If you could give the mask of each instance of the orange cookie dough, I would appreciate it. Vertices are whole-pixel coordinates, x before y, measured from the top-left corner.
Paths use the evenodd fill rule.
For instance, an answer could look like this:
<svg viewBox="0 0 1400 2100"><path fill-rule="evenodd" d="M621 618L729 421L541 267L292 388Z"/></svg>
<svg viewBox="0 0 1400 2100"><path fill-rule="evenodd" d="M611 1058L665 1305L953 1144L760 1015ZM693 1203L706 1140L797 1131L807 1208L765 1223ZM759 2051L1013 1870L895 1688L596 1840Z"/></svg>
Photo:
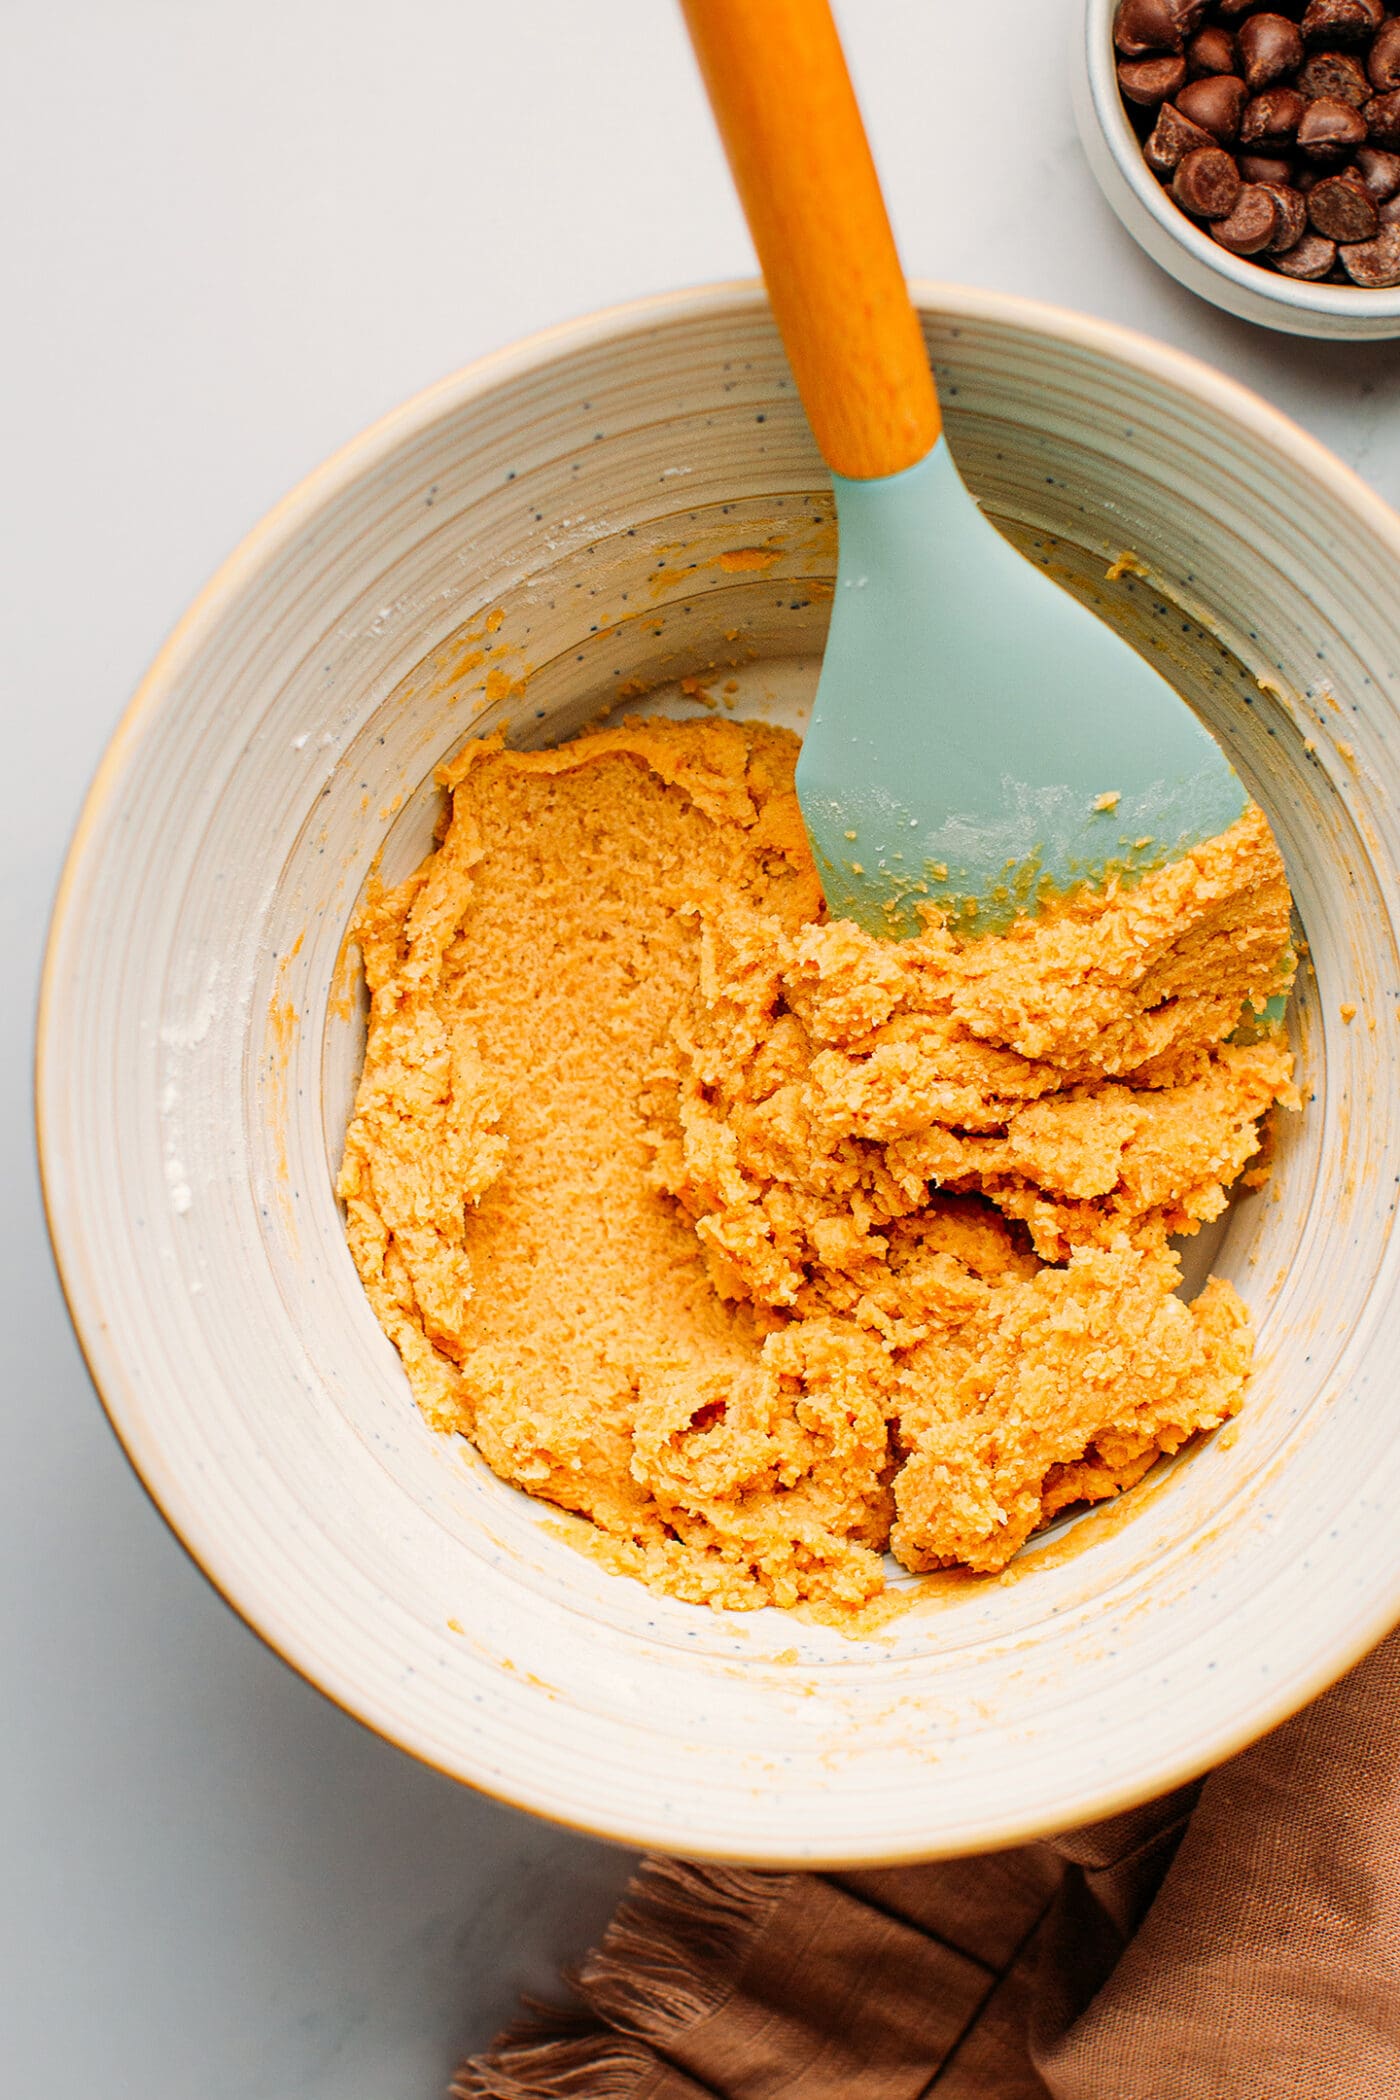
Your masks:
<svg viewBox="0 0 1400 2100"><path fill-rule="evenodd" d="M372 887L356 928L373 1000L366 1058L339 1183L355 1263L430 1421L470 1438L500 1477L594 1522L619 1564L673 1595L731 1609L800 1602L853 1610L881 1591L886 1548L911 1568L999 1569L1057 1509L1111 1495L1241 1404L1253 1351L1247 1310L1219 1278L1186 1305L1171 1239L1216 1216L1253 1161L1272 1105L1297 1106L1287 1043L1238 1025L1289 984L1288 893L1280 857L1261 813L1130 889L1080 896L998 936L967 942L939 926L898 945L825 920L792 786L796 739L768 726L711 720L627 724L542 753L474 743L441 775L452 799L437 851L397 889Z"/></svg>

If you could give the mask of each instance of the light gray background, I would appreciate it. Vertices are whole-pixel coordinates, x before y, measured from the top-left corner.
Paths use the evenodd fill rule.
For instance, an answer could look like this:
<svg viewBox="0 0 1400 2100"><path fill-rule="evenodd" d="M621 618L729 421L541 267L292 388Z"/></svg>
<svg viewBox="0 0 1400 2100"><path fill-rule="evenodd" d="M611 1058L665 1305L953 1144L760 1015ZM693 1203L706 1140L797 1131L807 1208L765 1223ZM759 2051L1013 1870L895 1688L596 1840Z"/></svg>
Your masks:
<svg viewBox="0 0 1400 2100"><path fill-rule="evenodd" d="M0 156L8 319L3 334L5 672L3 1242L6 1437L0 1475L4 1618L0 1713L0 2085L31 2100L89 2090L141 2100L430 2100L462 2046L482 2044L524 1983L540 1986L602 1923L627 1861L472 1796L367 1735L290 1674L226 1611L161 1526L109 1435L74 1345L48 1259L32 1159L29 1075L32 1002L50 896L87 780L135 682L185 603L261 512L332 448L405 396L480 353L566 316L657 289L752 271L750 251L669 0L79 0L44 8L7 0ZM1139 254L1100 201L1075 142L1066 80L1073 0L845 0L842 17L910 272L1017 290L1129 323L1207 357L1300 418L1393 500L1400 496L1400 347L1314 347L1230 321L1178 289Z"/></svg>

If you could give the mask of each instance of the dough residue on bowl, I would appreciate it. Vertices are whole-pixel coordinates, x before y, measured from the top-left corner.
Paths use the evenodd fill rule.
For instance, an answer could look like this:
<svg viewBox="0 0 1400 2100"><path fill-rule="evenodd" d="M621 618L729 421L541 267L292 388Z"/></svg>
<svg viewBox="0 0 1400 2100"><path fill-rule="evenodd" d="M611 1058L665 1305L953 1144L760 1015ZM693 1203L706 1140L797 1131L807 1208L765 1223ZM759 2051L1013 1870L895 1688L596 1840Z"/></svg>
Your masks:
<svg viewBox="0 0 1400 2100"><path fill-rule="evenodd" d="M545 752L474 742L440 774L452 797L437 849L405 884L371 888L356 925L372 999L367 1052L339 1184L354 1261L429 1420L469 1438L503 1480L592 1520L620 1565L673 1595L732 1609L801 1602L854 1610L882 1590L885 1549L911 1568L998 1569L1060 1508L1112 1495L1241 1405L1254 1347L1247 1309L1221 1278L1184 1303L1173 1240L1219 1215L1240 1176L1258 1178L1269 1109L1298 1103L1282 1033L1239 1025L1290 983L1289 898L1282 862L1263 815L1252 806L1229 832L1136 883L1060 901L1002 935L968 940L938 924L899 944L826 920L793 789L796 738L771 726L710 720L630 723Z"/></svg>

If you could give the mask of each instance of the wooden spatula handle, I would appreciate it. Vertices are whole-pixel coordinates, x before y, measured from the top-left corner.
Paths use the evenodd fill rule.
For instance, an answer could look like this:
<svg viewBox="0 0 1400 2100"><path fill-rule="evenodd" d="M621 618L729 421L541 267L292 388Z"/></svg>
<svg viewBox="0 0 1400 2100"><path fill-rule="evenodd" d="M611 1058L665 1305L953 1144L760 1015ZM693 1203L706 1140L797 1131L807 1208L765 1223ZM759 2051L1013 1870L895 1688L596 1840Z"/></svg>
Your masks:
<svg viewBox="0 0 1400 2100"><path fill-rule="evenodd" d="M805 408L826 462L840 475L863 480L898 472L925 457L940 433L939 402L828 0L682 0L684 13Z"/></svg>

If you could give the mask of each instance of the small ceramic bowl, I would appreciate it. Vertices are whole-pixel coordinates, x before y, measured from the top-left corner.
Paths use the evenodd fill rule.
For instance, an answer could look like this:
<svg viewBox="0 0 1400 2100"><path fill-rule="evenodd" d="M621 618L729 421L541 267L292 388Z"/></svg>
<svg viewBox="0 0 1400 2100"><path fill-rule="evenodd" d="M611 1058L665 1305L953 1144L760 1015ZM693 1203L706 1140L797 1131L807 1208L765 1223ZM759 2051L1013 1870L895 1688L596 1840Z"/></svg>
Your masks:
<svg viewBox="0 0 1400 2100"><path fill-rule="evenodd" d="M1116 0L1087 0L1076 28L1072 75L1076 120L1086 155L1107 200L1122 223L1151 257L1187 288L1234 315L1283 332L1327 339L1372 340L1400 335L1400 287L1373 291L1343 285L1295 281L1226 251L1175 205L1148 168L1119 91L1112 29Z"/></svg>
<svg viewBox="0 0 1400 2100"><path fill-rule="evenodd" d="M1179 680L1275 820L1311 949L1294 1008L1312 1106L1284 1123L1272 1184L1234 1204L1213 1258L1254 1310L1260 1369L1237 1426L1159 1470L1119 1505L1037 1540L1001 1579L895 1576L898 1613L856 1639L789 1614L720 1615L654 1595L587 1556L560 1515L504 1486L466 1445L427 1428L352 1268L332 1187L364 1036L348 928L371 867L396 880L428 850L440 801L432 771L468 737L505 723L522 743L557 742L607 706L721 664L744 712L802 711L822 645L836 552L829 489L760 290L720 286L590 318L488 360L404 406L293 492L219 572L155 662L100 769L67 864L47 955L39 1044L40 1140L50 1223L74 1319L112 1422L160 1508L214 1583L285 1658L361 1720L449 1774L572 1826L684 1854L810 1867L951 1855L1077 1824L1168 1788L1243 1745L1326 1685L1400 1616L1399 1107L1393 1076L1400 989L1400 521L1330 455L1252 396L1180 355L1094 321L982 292L925 287L919 297L956 452L989 510Z"/></svg>

